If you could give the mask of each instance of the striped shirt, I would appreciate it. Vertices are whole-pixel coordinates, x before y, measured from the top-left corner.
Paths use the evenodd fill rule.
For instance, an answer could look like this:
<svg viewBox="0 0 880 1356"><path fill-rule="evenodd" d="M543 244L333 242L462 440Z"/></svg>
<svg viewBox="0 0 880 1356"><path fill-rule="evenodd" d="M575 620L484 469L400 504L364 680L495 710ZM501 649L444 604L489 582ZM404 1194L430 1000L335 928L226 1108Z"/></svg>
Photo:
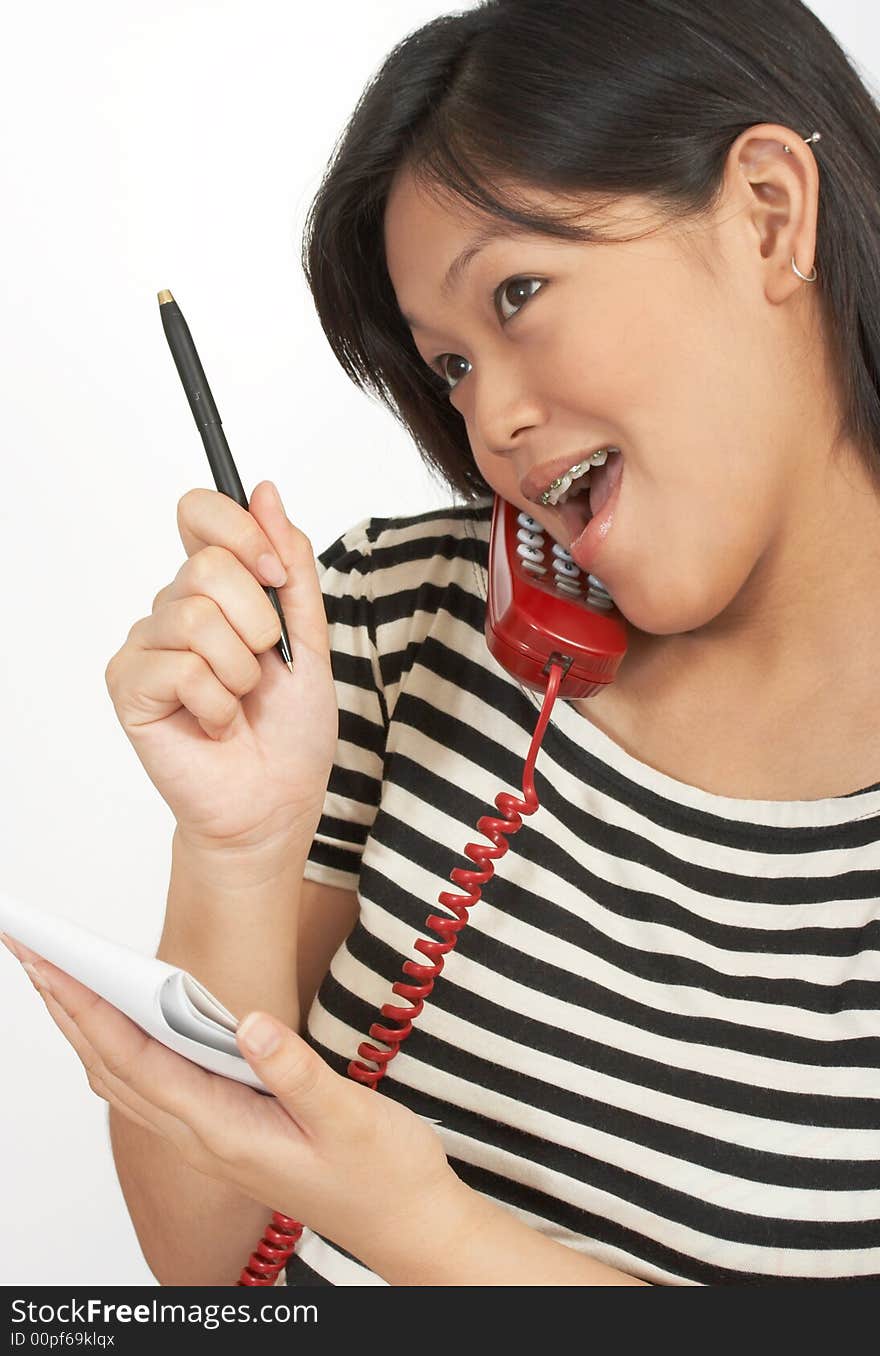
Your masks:
<svg viewBox="0 0 880 1356"><path fill-rule="evenodd" d="M823 800L763 801L726 798L681 783L632 758L565 700L557 699L534 769L539 808L511 838L410 1033L375 1094L393 1097L433 1123L457 1177L546 1237L650 1283L707 1285L810 1279L880 1279L880 908L880 788ZM543 699L508 675L488 651L483 632L492 500L407 517L365 518L318 556L340 713L338 750L305 876L359 894L360 921L335 956L308 1015L307 1040L342 1075L385 1003L408 1004L391 992L419 937L436 938L425 918L451 912L437 902L440 892L467 893L449 879L453 867L474 868L464 849L502 790L521 796L522 771ZM287 1269L287 1284L387 1285L340 1246L306 1228Z"/></svg>

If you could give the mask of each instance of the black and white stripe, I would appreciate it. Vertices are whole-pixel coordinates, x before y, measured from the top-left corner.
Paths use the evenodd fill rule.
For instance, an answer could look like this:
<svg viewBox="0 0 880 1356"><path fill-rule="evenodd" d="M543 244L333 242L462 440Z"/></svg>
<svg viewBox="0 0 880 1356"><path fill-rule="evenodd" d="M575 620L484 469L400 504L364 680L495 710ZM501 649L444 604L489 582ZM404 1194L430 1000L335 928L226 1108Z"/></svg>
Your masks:
<svg viewBox="0 0 880 1356"><path fill-rule="evenodd" d="M710 1284L880 1278L880 788L821 801L749 801L717 796L678 782L633 759L566 702L557 700L535 768L539 810L512 836L408 1039L404 1041L379 1089L433 1122L458 1177L556 1241L655 1284ZM441 892L464 893L449 880L452 868L473 866L462 850L502 789L521 796L522 771L541 703L491 658L483 634L491 501L407 517L363 519L319 556L340 710L339 749L306 875L360 893L360 923L334 959L309 1015L309 1041L343 1075L384 1002L402 1003L391 991L424 928ZM307 1229L287 1269L287 1284L386 1284L337 1245Z"/></svg>

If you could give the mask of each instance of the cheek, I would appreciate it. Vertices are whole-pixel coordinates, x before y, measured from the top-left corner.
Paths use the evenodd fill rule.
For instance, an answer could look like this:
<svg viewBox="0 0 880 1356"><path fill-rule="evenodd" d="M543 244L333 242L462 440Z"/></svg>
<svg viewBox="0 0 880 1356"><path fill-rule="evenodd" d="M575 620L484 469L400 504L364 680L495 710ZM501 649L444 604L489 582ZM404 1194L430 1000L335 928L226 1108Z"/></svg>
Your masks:
<svg viewBox="0 0 880 1356"><path fill-rule="evenodd" d="M611 592L622 613L637 629L656 635L680 634L706 626L728 607L747 584L768 542L772 517L772 493L765 493L748 473L726 474L715 459L692 470L682 464L656 487L638 483L634 475L622 494L607 574Z"/></svg>
<svg viewBox="0 0 880 1356"><path fill-rule="evenodd" d="M471 439L473 458L478 470L489 486L490 492L500 496L519 507L525 507L519 488L519 477L512 462L505 458L494 456L473 449L473 439Z"/></svg>

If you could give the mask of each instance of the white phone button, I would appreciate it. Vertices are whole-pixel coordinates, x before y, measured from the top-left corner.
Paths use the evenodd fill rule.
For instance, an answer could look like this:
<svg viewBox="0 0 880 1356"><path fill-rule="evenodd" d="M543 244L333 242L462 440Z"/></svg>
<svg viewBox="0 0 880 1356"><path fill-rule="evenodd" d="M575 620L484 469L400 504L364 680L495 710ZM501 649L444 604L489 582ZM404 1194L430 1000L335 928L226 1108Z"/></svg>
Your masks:
<svg viewBox="0 0 880 1356"><path fill-rule="evenodd" d="M554 541L553 548L553 554L557 556L559 559L572 562L574 564L573 559L568 551L559 543Z"/></svg>

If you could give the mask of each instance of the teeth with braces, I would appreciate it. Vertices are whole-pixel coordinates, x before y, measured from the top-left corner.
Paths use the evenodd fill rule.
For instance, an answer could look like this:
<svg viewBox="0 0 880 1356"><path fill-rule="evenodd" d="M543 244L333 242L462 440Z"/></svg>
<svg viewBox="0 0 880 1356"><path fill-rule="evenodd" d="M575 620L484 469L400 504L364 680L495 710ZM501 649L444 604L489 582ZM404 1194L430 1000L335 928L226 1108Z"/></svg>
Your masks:
<svg viewBox="0 0 880 1356"><path fill-rule="evenodd" d="M597 451L588 458L572 467L566 472L551 483L539 498L537 502L545 506L556 506L567 501L569 491L573 482L589 472L592 466L603 466L611 452L620 452L618 447L608 447Z"/></svg>

